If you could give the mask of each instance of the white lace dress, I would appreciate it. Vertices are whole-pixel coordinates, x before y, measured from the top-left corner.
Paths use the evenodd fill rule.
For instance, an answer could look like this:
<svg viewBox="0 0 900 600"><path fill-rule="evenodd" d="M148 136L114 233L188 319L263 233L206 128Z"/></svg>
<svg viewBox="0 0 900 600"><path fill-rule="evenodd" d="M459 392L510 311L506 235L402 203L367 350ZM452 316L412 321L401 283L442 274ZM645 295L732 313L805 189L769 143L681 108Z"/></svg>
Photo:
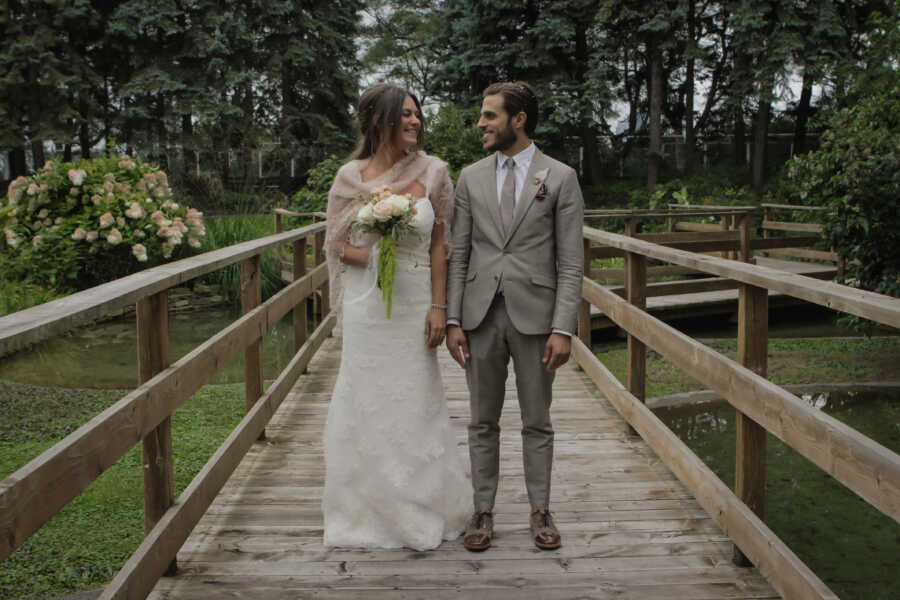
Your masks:
<svg viewBox="0 0 900 600"><path fill-rule="evenodd" d="M431 549L461 534L471 509L471 484L466 475L451 427L436 352L425 345L424 322L431 300L429 245L434 212L426 196L416 203L417 213L412 224L421 235L408 235L398 245L391 320L387 320L380 290L375 285L375 270L348 266L344 272L343 341L340 368L329 410L324 437L326 474L323 498L324 546ZM372 245L356 238L354 245Z"/></svg>

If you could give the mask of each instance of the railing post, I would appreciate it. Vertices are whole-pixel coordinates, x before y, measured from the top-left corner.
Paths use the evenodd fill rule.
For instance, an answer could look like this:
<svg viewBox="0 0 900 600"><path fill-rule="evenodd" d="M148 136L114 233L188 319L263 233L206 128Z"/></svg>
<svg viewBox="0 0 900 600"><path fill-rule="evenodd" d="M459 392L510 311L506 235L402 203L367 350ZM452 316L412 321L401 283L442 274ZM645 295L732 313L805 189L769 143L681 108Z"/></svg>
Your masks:
<svg viewBox="0 0 900 600"><path fill-rule="evenodd" d="M762 235L764 239L768 239L770 236L769 230L765 227L765 223L770 220L770 207L764 205L763 210L763 224ZM769 253L768 250L763 250L762 255L768 257Z"/></svg>
<svg viewBox="0 0 900 600"><path fill-rule="evenodd" d="M752 214L748 212L742 215L740 221L740 259L742 262L751 263L753 262L753 252L751 246L751 230Z"/></svg>
<svg viewBox="0 0 900 600"><path fill-rule="evenodd" d="M766 433L764 428L736 410L736 454L735 493L761 520L764 516L765 487ZM763 377L767 375L768 307L768 290L747 284L742 284L739 289L738 361L744 366ZM751 561L735 546L733 552L733 562L740 566L749 566Z"/></svg>
<svg viewBox="0 0 900 600"><path fill-rule="evenodd" d="M320 287L319 309L319 320L323 320L329 311L329 288L327 282ZM325 232L323 231L315 234L315 265L318 266L325 262L324 244L325 240Z"/></svg>
<svg viewBox="0 0 900 600"><path fill-rule="evenodd" d="M587 348L591 349L591 304L582 297L578 314L578 335ZM584 276L591 278L590 272L591 266L591 241L583 237L584 267Z"/></svg>
<svg viewBox="0 0 900 600"><path fill-rule="evenodd" d="M645 400L646 364L646 347L644 343L629 333L627 339L627 367L626 371L627 385L629 392L642 402ZM645 256L636 253L626 252L626 272L625 283L626 301L644 311L646 304L647 261ZM634 218L628 218L626 222L626 235L633 237L637 235L637 224ZM634 429L629 425L630 432L635 433Z"/></svg>
<svg viewBox="0 0 900 600"><path fill-rule="evenodd" d="M722 231L729 231L728 217L726 213L721 216L720 227ZM719 253L720 257L725 258L729 258L729 250L724 250Z"/></svg>
<svg viewBox="0 0 900 600"><path fill-rule="evenodd" d="M308 336L307 315L307 310L308 300L304 299L295 306L292 312L294 348L295 353L299 350L306 341ZM307 241L305 237L297 240L293 244L293 281L297 281L307 273L306 257Z"/></svg>
<svg viewBox="0 0 900 600"><path fill-rule="evenodd" d="M145 530L148 534L163 515L174 503L174 467L171 417L167 417L142 440L142 456L144 491ZM169 356L167 291L163 290L151 296L140 299L136 306L136 313L139 377L141 385L168 367ZM166 575L175 575L177 564L174 558L166 570Z"/></svg>
<svg viewBox="0 0 900 600"><path fill-rule="evenodd" d="M244 354L245 396L245 402L247 413L251 410L253 406L263 393L262 342L263 331L258 331L259 335L246 348ZM246 314L261 304L261 284L260 255L258 254L244 260L241 264L241 288L242 314ZM259 438L261 440L266 438L264 429Z"/></svg>

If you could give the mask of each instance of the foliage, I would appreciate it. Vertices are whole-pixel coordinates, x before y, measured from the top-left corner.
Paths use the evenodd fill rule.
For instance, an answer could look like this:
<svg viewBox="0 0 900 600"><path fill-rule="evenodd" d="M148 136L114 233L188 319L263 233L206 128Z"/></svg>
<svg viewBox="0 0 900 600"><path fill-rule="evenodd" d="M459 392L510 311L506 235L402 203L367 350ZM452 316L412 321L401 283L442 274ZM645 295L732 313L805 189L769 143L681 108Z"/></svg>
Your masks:
<svg viewBox="0 0 900 600"><path fill-rule="evenodd" d="M87 288L187 254L187 246L199 249L205 231L201 212L174 203L165 173L154 166L125 156L80 161L76 163L49 162L30 178L20 177L11 182L5 200L0 206L0 225L5 236L0 242L0 256L6 278L30 278L35 282L62 291Z"/></svg>
<svg viewBox="0 0 900 600"><path fill-rule="evenodd" d="M308 172L306 184L295 194L292 200L291 209L297 212L323 212L327 209L328 193L337 173L343 162L334 155L330 155L318 164Z"/></svg>
<svg viewBox="0 0 900 600"><path fill-rule="evenodd" d="M35 283L29 279L24 280L10 279L0 276L0 317L5 315L56 299L60 293Z"/></svg>
<svg viewBox="0 0 900 600"><path fill-rule="evenodd" d="M108 583L138 546L144 534L141 474L141 445L137 444L23 545L0 565L0 597L27 599L58 597L68 593L96 589ZM126 392L113 390L82 390L45 388L0 382L0 413L5 417L0 423L0 479L22 466L107 407ZM243 384L204 387L188 400L172 417L175 458L175 495L179 495L244 415Z"/></svg>
<svg viewBox="0 0 900 600"><path fill-rule="evenodd" d="M206 225L207 232L201 249L205 252L215 250L274 234L272 218L268 216L237 215L207 219ZM218 286L222 294L233 304L239 304L241 299L241 265L237 263L216 270L204 276L202 280L206 283ZM261 281L262 295L263 299L270 297L285 286L281 278L280 264L274 250L265 252L260 256Z"/></svg>
<svg viewBox="0 0 900 600"><path fill-rule="evenodd" d="M900 298L900 202L900 145L900 79L897 70L900 35L895 27L885 27L873 35L869 51L869 67L861 73L853 91L860 101L836 113L829 122L829 130L823 134L819 151L795 157L786 166L779 195L784 200L828 207L823 223L827 243L845 260L847 267L845 283Z"/></svg>
<svg viewBox="0 0 900 600"><path fill-rule="evenodd" d="M480 134L476 126L480 113L480 108L474 106L468 109L463 108L451 102L443 104L434 116L429 119L428 128L425 138L425 151L447 162L452 176L455 181L463 167L480 159L485 155Z"/></svg>

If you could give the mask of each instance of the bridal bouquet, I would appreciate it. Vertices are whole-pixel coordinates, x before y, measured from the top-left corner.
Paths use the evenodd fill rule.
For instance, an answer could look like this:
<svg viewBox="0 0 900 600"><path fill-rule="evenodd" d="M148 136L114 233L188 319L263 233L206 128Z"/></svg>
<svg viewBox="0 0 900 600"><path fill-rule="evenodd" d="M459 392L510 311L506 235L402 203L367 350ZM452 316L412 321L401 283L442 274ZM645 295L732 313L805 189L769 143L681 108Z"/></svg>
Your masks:
<svg viewBox="0 0 900 600"><path fill-rule="evenodd" d="M377 276L377 284L382 293L386 308L386 316L390 320L392 307L392 294L396 261L396 242L402 239L412 228L411 221L416 212L409 196L396 194L388 187L384 186L373 191L368 200L359 210L353 225L359 231L380 234Z"/></svg>

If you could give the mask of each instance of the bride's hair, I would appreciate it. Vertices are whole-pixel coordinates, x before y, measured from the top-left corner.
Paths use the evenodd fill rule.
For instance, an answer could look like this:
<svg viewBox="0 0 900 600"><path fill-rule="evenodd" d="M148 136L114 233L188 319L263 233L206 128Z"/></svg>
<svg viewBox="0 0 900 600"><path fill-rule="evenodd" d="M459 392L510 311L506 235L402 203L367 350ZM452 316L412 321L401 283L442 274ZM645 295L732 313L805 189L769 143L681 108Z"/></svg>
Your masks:
<svg viewBox="0 0 900 600"><path fill-rule="evenodd" d="M357 147L351 156L351 159L364 159L373 156L384 143L392 143L397 128L401 123L404 101L407 96L412 98L420 115L421 125L418 132L417 147L423 147L425 123L421 115L421 106L417 97L402 87L388 83L380 83L370 87L363 92L359 101L357 113L357 120L362 137Z"/></svg>

